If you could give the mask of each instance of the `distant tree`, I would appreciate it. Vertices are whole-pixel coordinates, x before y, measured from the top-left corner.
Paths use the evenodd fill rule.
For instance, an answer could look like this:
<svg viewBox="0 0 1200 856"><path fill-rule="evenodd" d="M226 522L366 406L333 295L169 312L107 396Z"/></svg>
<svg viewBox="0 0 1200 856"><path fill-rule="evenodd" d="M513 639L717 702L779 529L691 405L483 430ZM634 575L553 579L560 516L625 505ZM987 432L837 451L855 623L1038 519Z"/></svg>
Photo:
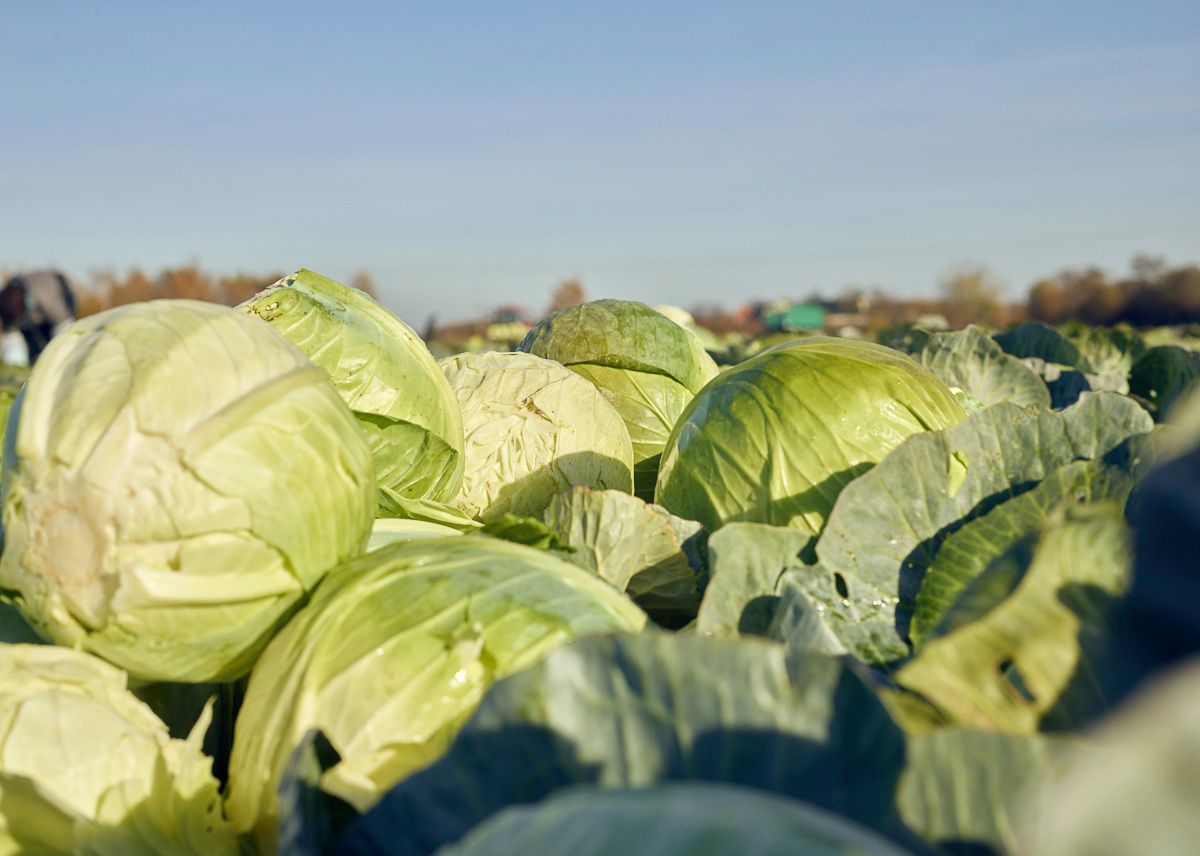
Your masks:
<svg viewBox="0 0 1200 856"><path fill-rule="evenodd" d="M179 268L167 269L161 272L153 284L152 293L154 297L161 298L186 299L213 302L216 298L213 278L203 272L195 264Z"/></svg>
<svg viewBox="0 0 1200 856"><path fill-rule="evenodd" d="M361 290L376 300L378 299L378 294L375 288L372 278L369 273L364 270L360 270L354 273L349 283L351 287Z"/></svg>
<svg viewBox="0 0 1200 856"><path fill-rule="evenodd" d="M1162 283L1175 304L1179 307L1182 315L1186 316L1185 320L1189 322L1200 320L1200 267L1191 265L1172 270L1163 276Z"/></svg>
<svg viewBox="0 0 1200 856"><path fill-rule="evenodd" d="M256 294L282 278L282 274L260 275L238 273L233 275L224 276L219 279L217 287L217 301L228 305L235 306L251 298Z"/></svg>
<svg viewBox="0 0 1200 856"><path fill-rule="evenodd" d="M1122 284L1127 300L1123 315L1131 324L1147 326L1180 324L1200 322L1200 267L1189 265L1180 268L1170 269L1163 268L1150 272L1149 278L1137 277Z"/></svg>
<svg viewBox="0 0 1200 856"><path fill-rule="evenodd" d="M1121 320L1127 300L1127 287L1123 284L1111 281L1102 269L1094 267L1066 269L1037 281L1031 289L1026 306L1029 317L1051 324L1058 324L1073 319L1096 325L1111 325Z"/></svg>
<svg viewBox="0 0 1200 856"><path fill-rule="evenodd" d="M140 269L134 268L124 280L114 280L109 287L106 303L110 306L117 306L150 300L156 296L154 284Z"/></svg>
<svg viewBox="0 0 1200 856"><path fill-rule="evenodd" d="M1001 305L1002 285L984 266L970 266L955 270L942 279L939 285L939 292L945 304L946 314L953 325L960 326L975 322L989 323Z"/></svg>
<svg viewBox="0 0 1200 856"><path fill-rule="evenodd" d="M562 281L553 292L549 310L551 312L586 302L587 298L581 282L577 277Z"/></svg>
<svg viewBox="0 0 1200 856"><path fill-rule="evenodd" d="M113 286L118 279L112 270L107 268L94 268L88 271L87 282L79 282L76 295L77 304L76 315L81 318L106 310L112 306L111 295Z"/></svg>
<svg viewBox="0 0 1200 856"><path fill-rule="evenodd" d="M1096 325L1112 325L1120 320L1126 301L1120 284L1112 281L1100 269L1094 267L1083 270L1073 277L1067 277L1068 291L1074 311L1072 316L1086 323Z"/></svg>
<svg viewBox="0 0 1200 856"><path fill-rule="evenodd" d="M1071 314L1066 289L1062 283L1052 278L1044 278L1037 281L1031 288L1027 301L1027 311L1030 318L1049 324L1058 324L1068 319Z"/></svg>
<svg viewBox="0 0 1200 856"><path fill-rule="evenodd" d="M81 318L96 314L106 308L104 304L104 294L99 294L86 286L76 289L76 316Z"/></svg>

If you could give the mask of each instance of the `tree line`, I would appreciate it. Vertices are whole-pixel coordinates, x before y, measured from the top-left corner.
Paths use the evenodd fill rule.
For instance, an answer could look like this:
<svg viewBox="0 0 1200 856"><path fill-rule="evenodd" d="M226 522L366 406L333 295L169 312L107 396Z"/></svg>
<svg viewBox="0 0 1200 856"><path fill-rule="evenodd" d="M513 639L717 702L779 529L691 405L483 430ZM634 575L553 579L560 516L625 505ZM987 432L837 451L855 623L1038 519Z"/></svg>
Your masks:
<svg viewBox="0 0 1200 856"><path fill-rule="evenodd" d="M1115 277L1096 266L1065 269L1034 282L1024 300L1007 299L1001 282L985 266L970 266L952 270L938 283L936 297L900 299L884 288L847 288L836 301L851 307L866 298L871 307L868 327L933 314L943 315L953 327L978 322L1001 328L1026 319L1058 324L1075 319L1097 327L1124 323L1139 327L1163 326L1200 323L1200 266L1189 264L1173 266L1159 256L1135 255L1126 274ZM283 273L221 275L192 264L164 269L152 276L136 268L123 274L95 270L77 290L80 317L118 305L159 298L186 298L236 305L279 279ZM743 328L748 320L720 306L693 306L698 320L712 329ZM569 279L559 284L551 296L550 311L587 299L579 279ZM348 283L378 299L378 293L369 274L359 270ZM816 292L805 300L822 300Z"/></svg>
<svg viewBox="0 0 1200 856"><path fill-rule="evenodd" d="M1143 327L1200 323L1200 267L1194 264L1172 267L1161 257L1139 255L1134 258L1127 276L1114 278L1095 267L1065 270L1036 282L1029 292L1026 309L1030 318L1054 324L1076 319L1098 327L1123 323Z"/></svg>
<svg viewBox="0 0 1200 856"><path fill-rule="evenodd" d="M205 271L195 264L180 267L168 268L151 277L136 268L121 276L111 271L94 271L84 286L77 289L78 317L84 317L112 307L145 300L172 298L201 300L233 306L239 304L280 279L284 273L220 275ZM360 270L349 283L374 297L378 296L370 275Z"/></svg>

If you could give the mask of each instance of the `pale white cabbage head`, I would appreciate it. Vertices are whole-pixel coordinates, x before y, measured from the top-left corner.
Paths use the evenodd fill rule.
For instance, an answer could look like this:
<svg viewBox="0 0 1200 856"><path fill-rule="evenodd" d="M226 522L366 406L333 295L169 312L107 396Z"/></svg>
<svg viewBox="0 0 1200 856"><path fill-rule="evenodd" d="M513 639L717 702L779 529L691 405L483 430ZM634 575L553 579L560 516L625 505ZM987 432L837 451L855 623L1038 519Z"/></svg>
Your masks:
<svg viewBox="0 0 1200 856"><path fill-rule="evenodd" d="M486 521L508 513L528 516L539 515L558 491L574 485L631 492L633 450L623 419L595 385L557 363L526 353L493 353L459 354L440 363L456 395L464 420L466 468L462 487L455 504Z"/></svg>
<svg viewBox="0 0 1200 856"><path fill-rule="evenodd" d="M0 566L0 587L16 592L21 609L40 634L58 643L94 652L141 680L202 682L231 680L247 672L272 633L329 568L364 549L373 517L376 492L370 453L350 411L321 369L265 324L230 308L195 301L165 300L125 306L83 319L52 341L37 363L13 410L6 439L3 508L5 547Z"/></svg>
<svg viewBox="0 0 1200 856"><path fill-rule="evenodd" d="M166 726L126 688L126 674L90 655L59 647L35 645L0 645L0 834L0 854L21 853L173 854L237 854L237 836L223 816L218 783L200 746L212 715L207 708L186 742L169 738Z"/></svg>

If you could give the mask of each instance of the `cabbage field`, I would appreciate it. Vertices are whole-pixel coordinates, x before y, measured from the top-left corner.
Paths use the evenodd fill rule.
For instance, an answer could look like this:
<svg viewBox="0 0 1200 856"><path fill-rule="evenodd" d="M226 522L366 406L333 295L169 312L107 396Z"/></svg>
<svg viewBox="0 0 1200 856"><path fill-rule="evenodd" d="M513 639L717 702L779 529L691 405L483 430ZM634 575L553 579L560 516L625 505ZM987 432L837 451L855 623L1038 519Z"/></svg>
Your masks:
<svg viewBox="0 0 1200 856"><path fill-rule="evenodd" d="M685 315L607 299L559 310L532 328L516 350L435 356L407 324L364 294L302 269L235 308L176 299L126 305L77 321L51 343L27 377L5 375L0 586L0 853L173 854L531 854L653 856L696 854L1103 854L1192 852L1200 832L1200 456L1200 357L1179 332L1024 325L1009 330L892 328L873 340L792 337L730 355Z"/></svg>

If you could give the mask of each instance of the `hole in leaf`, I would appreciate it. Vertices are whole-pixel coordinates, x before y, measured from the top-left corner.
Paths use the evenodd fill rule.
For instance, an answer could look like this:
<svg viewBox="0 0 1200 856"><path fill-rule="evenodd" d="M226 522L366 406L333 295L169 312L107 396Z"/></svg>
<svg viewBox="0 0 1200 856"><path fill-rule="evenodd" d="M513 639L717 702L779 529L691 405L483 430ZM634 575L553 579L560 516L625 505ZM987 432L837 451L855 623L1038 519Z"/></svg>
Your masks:
<svg viewBox="0 0 1200 856"><path fill-rule="evenodd" d="M1033 704L1037 702L1036 696L1030 691L1017 667L1010 658L998 663L997 670L1019 698L1028 703Z"/></svg>
<svg viewBox="0 0 1200 856"><path fill-rule="evenodd" d="M839 573L834 573L834 579L835 587L839 596L843 599L848 599L849 595L848 587L844 577Z"/></svg>

